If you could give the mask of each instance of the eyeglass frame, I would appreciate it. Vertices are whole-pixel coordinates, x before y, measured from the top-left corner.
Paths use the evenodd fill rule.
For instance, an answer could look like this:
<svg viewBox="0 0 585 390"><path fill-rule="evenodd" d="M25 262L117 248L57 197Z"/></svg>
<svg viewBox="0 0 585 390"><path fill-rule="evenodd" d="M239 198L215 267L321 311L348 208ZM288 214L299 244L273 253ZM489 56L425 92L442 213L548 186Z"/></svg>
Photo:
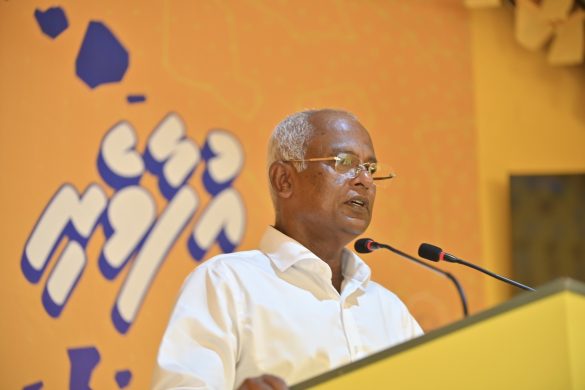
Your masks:
<svg viewBox="0 0 585 390"><path fill-rule="evenodd" d="M354 155L350 153L342 152L336 156L328 157L324 157L304 159L299 159L281 160L284 162L297 162L301 163L306 162L334 161L336 162L335 166L336 172L342 174L346 174L337 171L338 162L342 160L342 157L339 156L343 154L348 155ZM360 162L355 169L356 171L354 178L358 177L361 171L367 172L372 178L372 180L387 180L396 177L396 173L392 172L387 176L379 177L374 177L372 172L370 172L369 167L373 164L377 164L377 162Z"/></svg>

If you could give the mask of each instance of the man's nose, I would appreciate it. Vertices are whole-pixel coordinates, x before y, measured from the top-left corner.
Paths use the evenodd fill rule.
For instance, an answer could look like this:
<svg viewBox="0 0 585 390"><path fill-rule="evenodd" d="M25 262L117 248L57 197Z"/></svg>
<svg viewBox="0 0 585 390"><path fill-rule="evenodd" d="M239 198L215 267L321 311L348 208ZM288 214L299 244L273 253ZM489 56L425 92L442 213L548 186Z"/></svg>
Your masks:
<svg viewBox="0 0 585 390"><path fill-rule="evenodd" d="M356 169L356 175L354 179L355 184L359 184L363 185L368 188L372 187L374 182L372 173L362 164L363 165L359 165Z"/></svg>

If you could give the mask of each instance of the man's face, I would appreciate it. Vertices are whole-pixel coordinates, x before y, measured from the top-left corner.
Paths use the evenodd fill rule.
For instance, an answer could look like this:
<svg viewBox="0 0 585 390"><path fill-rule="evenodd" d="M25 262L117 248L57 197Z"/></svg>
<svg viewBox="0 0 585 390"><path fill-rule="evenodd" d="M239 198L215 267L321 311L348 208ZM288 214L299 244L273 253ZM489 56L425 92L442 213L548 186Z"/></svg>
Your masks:
<svg viewBox="0 0 585 390"><path fill-rule="evenodd" d="M306 169L298 174L298 191L296 191L295 216L311 233L315 237L335 235L339 240L348 242L365 231L371 220L375 197L376 189L370 174L362 171L355 177L335 171L335 161L324 161L322 162L308 162ZM314 135L308 143L305 159L337 156L341 152L354 154L363 162L376 162L374 150L368 133L361 124L349 116L334 112L323 112L312 115L311 121L315 128Z"/></svg>

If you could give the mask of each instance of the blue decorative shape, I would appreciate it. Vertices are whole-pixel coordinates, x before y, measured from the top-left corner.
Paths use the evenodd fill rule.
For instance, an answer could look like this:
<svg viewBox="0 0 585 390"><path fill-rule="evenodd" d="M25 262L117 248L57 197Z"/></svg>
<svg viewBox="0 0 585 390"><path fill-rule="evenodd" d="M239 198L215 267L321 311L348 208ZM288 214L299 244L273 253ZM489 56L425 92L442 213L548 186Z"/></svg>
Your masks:
<svg viewBox="0 0 585 390"><path fill-rule="evenodd" d="M165 198L170 201L176 194L187 182L194 172L195 168L193 168L186 176L186 177L178 187L175 187L170 184L163 175L159 177L159 189Z"/></svg>
<svg viewBox="0 0 585 390"><path fill-rule="evenodd" d="M70 220L63 231L59 236L49 254L48 259L52 258L56 249L61 241L67 236L70 240L78 242L84 249L87 245L88 239L80 235L80 234L75 228L72 222ZM39 281L50 261L46 261L42 269L38 270L34 269L30 264L30 260L24 250L21 260L21 269L24 275L29 282L35 284ZM37 228L35 224L35 228L33 231Z"/></svg>
<svg viewBox="0 0 585 390"><path fill-rule="evenodd" d="M188 240L188 248L189 252L193 258L197 261L201 261L204 257L208 250L208 248L202 248L197 244L192 235L191 235Z"/></svg>
<svg viewBox="0 0 585 390"><path fill-rule="evenodd" d="M168 160L160 162L155 159L150 151L148 147L147 147L144 153L143 158L145 165L148 170L159 178L158 185L160 191L165 198L170 201L174 197L181 187L183 187L192 176L196 168L196 166L188 173L182 183L181 183L176 187L172 186L166 179L164 175L163 168Z"/></svg>
<svg viewBox="0 0 585 390"><path fill-rule="evenodd" d="M61 314L63 307L54 302L50 296L46 287L43 291L42 298L42 302L44 307L46 311L51 317L56 318Z"/></svg>
<svg viewBox="0 0 585 390"><path fill-rule="evenodd" d="M163 163L158 162L152 155L152 154L147 146L145 151L143 155L143 160L145 164L145 167L152 173L157 176L161 176L162 174L162 169L164 165L164 161Z"/></svg>
<svg viewBox="0 0 585 390"><path fill-rule="evenodd" d="M232 180L221 183L216 182L210 175L208 170L206 168L203 175L203 183L206 189L210 195L214 196L218 194L224 190L230 187L234 180Z"/></svg>
<svg viewBox="0 0 585 390"><path fill-rule="evenodd" d="M119 388L122 389L128 386L132 378L132 373L128 370L119 370L121 371L117 371L115 375L115 379L117 383Z"/></svg>
<svg viewBox="0 0 585 390"><path fill-rule="evenodd" d="M128 331L131 324L131 323L124 320L118 309L117 304L114 304L114 306L112 309L111 318L115 328L117 329L119 333L124 334Z"/></svg>
<svg viewBox="0 0 585 390"><path fill-rule="evenodd" d="M132 256L136 253L139 252L150 233L154 225L154 222L146 232L142 240L138 243L136 247L128 256L122 263L119 267L116 268L111 266L107 260L103 249L99 257L98 264L100 270L105 278L109 280L113 280L127 264ZM115 232L108 218L106 210L103 214L100 220L102 224L106 242Z"/></svg>
<svg viewBox="0 0 585 390"><path fill-rule="evenodd" d="M225 182L216 182L211 176L207 168L206 168L203 174L203 183L207 191L210 195L214 196L218 194L225 189L230 187L233 182L235 178ZM212 150L209 144L209 141L207 141L201 151L201 155L203 159L207 162L217 156Z"/></svg>
<svg viewBox="0 0 585 390"><path fill-rule="evenodd" d="M111 312L111 316L112 322L119 333L126 334L136 317L130 319L130 322L123 318L118 307L119 301L119 294L114 304ZM150 285L155 278L160 268L168 257L169 252L178 238L181 233L177 234L172 242L161 255L162 260L163 259L157 267L152 273L152 275L148 283L150 287ZM188 217L184 223L177 231L182 232L186 227L191 217ZM151 230L156 228L157 223L156 221L145 236L145 240L139 245L141 245L146 241L146 237L150 235ZM121 292L124 288L124 285L129 281L127 279L120 290ZM145 299L145 295L141 296L141 301ZM142 304L140 302L139 308Z"/></svg>
<svg viewBox="0 0 585 390"><path fill-rule="evenodd" d="M119 268L115 268L110 265L106 259L105 255L102 249L98 262L99 268L102 273L106 279L110 280L114 279L129 259L126 259L123 265ZM113 234L114 230L107 216L107 209L103 214L101 218L101 223L103 227L103 231L105 236L106 243Z"/></svg>
<svg viewBox="0 0 585 390"><path fill-rule="evenodd" d="M84 348L76 348L67 350L70 362L70 377L69 390L91 390L89 385L93 371L99 362L100 360L100 355L98 351L95 347L88 347Z"/></svg>
<svg viewBox="0 0 585 390"><path fill-rule="evenodd" d="M141 103L146 101L146 96L144 95L128 95L127 98L127 102L131 104L137 103Z"/></svg>
<svg viewBox="0 0 585 390"><path fill-rule="evenodd" d="M133 185L138 185L141 179L142 175L131 177L120 176L115 173L110 169L103 156L102 152L103 148L100 147L100 151L97 162L98 171L103 180L111 187L116 190L119 190L125 187Z"/></svg>
<svg viewBox="0 0 585 390"><path fill-rule="evenodd" d="M23 387L23 390L41 390L43 386L44 385L42 381L40 381Z"/></svg>
<svg viewBox="0 0 585 390"><path fill-rule="evenodd" d="M217 240L220 247L224 253L229 253L233 252L237 245L237 243L232 243L228 238L225 232L225 230L222 230L218 236Z"/></svg>
<svg viewBox="0 0 585 390"><path fill-rule="evenodd" d="M36 19L39 26L44 34L54 39L58 36L65 30L68 28L68 21L64 11L61 7L52 7L44 11L36 9L34 15Z"/></svg>
<svg viewBox="0 0 585 390"><path fill-rule="evenodd" d="M188 249L191 255L196 261L200 261L203 259L210 248L203 248L199 246L191 235L188 240ZM217 237L217 242L224 253L228 253L233 252L237 245L237 243L232 243L228 238L223 228L219 233Z"/></svg>
<svg viewBox="0 0 585 390"><path fill-rule="evenodd" d="M24 251L21 260L21 271L29 283L35 284L39 281L47 265L46 263L41 270L37 270L30 265L30 261L27 255L26 256L26 251ZM57 246L56 244L52 249L50 253L49 258L51 258Z"/></svg>
<svg viewBox="0 0 585 390"><path fill-rule="evenodd" d="M72 222L69 221L51 249L47 259L51 259L60 242L66 237L70 240L77 241L84 249L86 246L89 238L83 237L75 228ZM25 250L24 250L21 259L21 269L25 277L31 284L37 284L49 263L49 261L46 261L42 269L38 270L33 268ZM53 196L44 209L41 215L44 215L45 213L61 190L65 186L70 185L69 183L65 183ZM41 220L40 217L35 224L25 246L26 249L33 233L36 229ZM92 233L87 237L91 237Z"/></svg>
<svg viewBox="0 0 585 390"><path fill-rule="evenodd" d="M66 299L64 304L60 305L53 300L49 294L47 287L43 290L42 299L42 303L45 310L51 317L55 318L59 317L66 303L69 298L69 295ZM77 284L77 281L74 283ZM72 290L73 291L74 287Z"/></svg>
<svg viewBox="0 0 585 390"><path fill-rule="evenodd" d="M76 61L76 74L81 79L92 89L102 84L122 81L129 64L129 55L127 51L109 29L101 22L92 21L90 22L80 49Z"/></svg>
<svg viewBox="0 0 585 390"><path fill-rule="evenodd" d="M51 317L55 318L59 317L63 309L69 300L72 294L75 290L80 279L83 274L83 269L79 275L74 282L72 286L63 303L59 303L54 301L50 295L48 289L48 282L45 286L42 296L42 302L44 307L46 311ZM49 276L49 280L51 277L53 271L54 273L54 268Z"/></svg>

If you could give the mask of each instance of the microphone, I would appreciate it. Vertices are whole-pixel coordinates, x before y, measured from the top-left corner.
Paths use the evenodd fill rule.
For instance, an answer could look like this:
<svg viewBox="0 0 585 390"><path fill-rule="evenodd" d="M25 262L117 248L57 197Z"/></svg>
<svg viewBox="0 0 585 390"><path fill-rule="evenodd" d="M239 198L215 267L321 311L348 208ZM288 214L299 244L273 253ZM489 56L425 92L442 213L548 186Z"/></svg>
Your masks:
<svg viewBox="0 0 585 390"><path fill-rule="evenodd" d="M354 248L358 253L370 253L378 249L386 249L402 257L412 261L424 267L444 276L453 282L457 290L461 300L464 316L468 316L468 309L467 302L463 288L455 277L449 273L422 261L414 257L388 245L380 243L368 238L362 238L355 241Z"/></svg>
<svg viewBox="0 0 585 390"><path fill-rule="evenodd" d="M436 262L440 261L444 261L461 264L479 271L490 276L519 288L530 291L535 291L535 289L489 271L471 263L469 263L451 254L444 251L439 247L426 243L424 243L419 246L418 255L423 258Z"/></svg>
<svg viewBox="0 0 585 390"><path fill-rule="evenodd" d="M380 244L379 244L373 240L368 238L362 238L357 240L356 240L354 244L354 249L359 253L369 253L373 252L373 251L381 248Z"/></svg>

